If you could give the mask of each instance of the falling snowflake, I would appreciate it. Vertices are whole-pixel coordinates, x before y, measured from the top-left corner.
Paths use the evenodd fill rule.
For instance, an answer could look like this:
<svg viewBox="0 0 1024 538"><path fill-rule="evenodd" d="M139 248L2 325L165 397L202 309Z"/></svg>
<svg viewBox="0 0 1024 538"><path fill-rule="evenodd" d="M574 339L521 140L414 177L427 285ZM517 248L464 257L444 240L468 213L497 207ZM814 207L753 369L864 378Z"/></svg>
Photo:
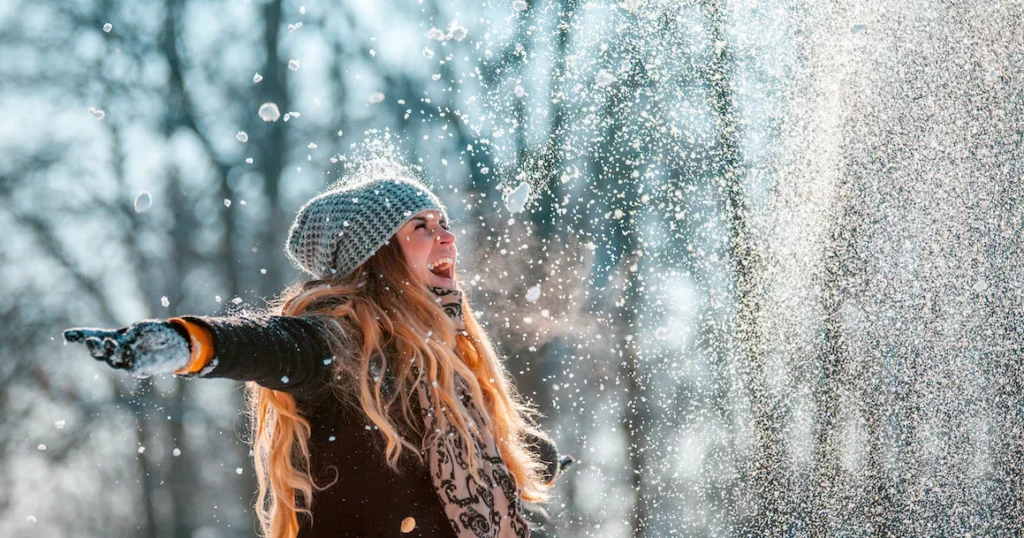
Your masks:
<svg viewBox="0 0 1024 538"><path fill-rule="evenodd" d="M266 122L275 122L281 117L281 113L276 103L268 102L261 105L258 111L258 116Z"/></svg>
<svg viewBox="0 0 1024 538"><path fill-rule="evenodd" d="M522 213L529 200L531 188L529 184L525 182L521 182L517 187L506 196L505 203L507 209L511 214Z"/></svg>
<svg viewBox="0 0 1024 538"><path fill-rule="evenodd" d="M151 194L147 191L143 191L135 198L134 205L134 210L138 213L142 213L146 211L151 208L152 202Z"/></svg>
<svg viewBox="0 0 1024 538"><path fill-rule="evenodd" d="M610 86L615 83L617 79L614 74L604 69L600 69L595 78L595 85L600 88L605 88Z"/></svg>

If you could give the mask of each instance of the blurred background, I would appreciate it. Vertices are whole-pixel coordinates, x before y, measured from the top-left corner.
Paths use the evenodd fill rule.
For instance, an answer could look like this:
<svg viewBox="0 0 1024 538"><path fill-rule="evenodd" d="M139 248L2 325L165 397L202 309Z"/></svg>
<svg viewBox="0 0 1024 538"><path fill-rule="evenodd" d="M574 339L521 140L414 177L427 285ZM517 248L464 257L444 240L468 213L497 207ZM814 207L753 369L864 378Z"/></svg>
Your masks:
<svg viewBox="0 0 1024 538"><path fill-rule="evenodd" d="M549 521L534 536L1018 536L1024 521L1024 400L1022 396L1022 166L1024 162L1024 5L1018 2L739 0L372 0L365 2L326 0L8 0L0 4L0 475L0 537L253 537L255 483L239 384L227 380L133 379L62 343L60 332L70 326L120 327L144 319L189 314L224 315L237 306L260 307L300 276L282 253L287 228L301 204L339 177L365 139L386 139L422 170L451 212L467 293L521 390L545 415L543 426L578 462L558 483Z"/></svg>

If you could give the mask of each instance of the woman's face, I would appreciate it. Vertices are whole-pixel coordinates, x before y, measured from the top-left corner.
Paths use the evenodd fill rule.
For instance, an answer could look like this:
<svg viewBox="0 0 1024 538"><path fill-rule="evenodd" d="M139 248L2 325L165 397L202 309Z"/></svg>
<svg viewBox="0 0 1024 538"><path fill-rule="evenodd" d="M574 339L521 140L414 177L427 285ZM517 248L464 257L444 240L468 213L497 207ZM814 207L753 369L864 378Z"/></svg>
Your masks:
<svg viewBox="0 0 1024 538"><path fill-rule="evenodd" d="M455 236L450 230L450 224L438 210L424 210L413 217L400 228L396 234L411 272L420 284L451 288L456 286L454 280L457 257L457 249L455 243Z"/></svg>

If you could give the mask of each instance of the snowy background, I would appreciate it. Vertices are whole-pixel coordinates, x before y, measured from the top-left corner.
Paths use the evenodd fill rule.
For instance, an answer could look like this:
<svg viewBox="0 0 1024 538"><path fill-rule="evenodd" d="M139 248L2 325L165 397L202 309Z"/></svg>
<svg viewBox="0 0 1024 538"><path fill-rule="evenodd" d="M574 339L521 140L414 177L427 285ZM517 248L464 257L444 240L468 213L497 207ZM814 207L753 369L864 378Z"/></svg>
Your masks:
<svg viewBox="0 0 1024 538"><path fill-rule="evenodd" d="M559 482L549 525L535 536L1018 536L1024 524L1024 289L1024 207L1024 3L1003 1L487 0L482 2L274 0L8 0L0 4L0 512L0 537L237 537L254 535L254 481L238 384L227 380L132 379L61 343L60 330L73 325L120 327L141 319L225 312L235 304L261 305L299 276L282 253L287 227L299 206L335 178L365 137L387 137L424 171L450 210L468 293L524 394L539 405L560 448L580 460Z"/></svg>

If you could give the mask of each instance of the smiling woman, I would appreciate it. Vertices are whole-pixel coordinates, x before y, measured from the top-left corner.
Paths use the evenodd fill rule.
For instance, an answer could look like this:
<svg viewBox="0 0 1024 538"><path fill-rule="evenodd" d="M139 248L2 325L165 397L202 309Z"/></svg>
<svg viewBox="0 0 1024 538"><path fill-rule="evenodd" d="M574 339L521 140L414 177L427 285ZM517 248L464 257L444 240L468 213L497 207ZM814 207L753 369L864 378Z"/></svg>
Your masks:
<svg viewBox="0 0 1024 538"><path fill-rule="evenodd" d="M196 316L144 321L120 330L73 329L65 332L67 342L85 342L94 357L139 376L167 373L200 378L227 378L246 381L254 460L259 485L257 512L264 535L273 538L424 536L526 538L531 533L521 502L545 502L558 473L573 460L558 456L554 443L535 425L536 412L523 401L463 293L456 272L457 249L444 204L403 166L367 167L309 201L299 210L286 243L286 254L311 280L289 286L268 312L224 317Z"/></svg>
<svg viewBox="0 0 1024 538"><path fill-rule="evenodd" d="M440 211L430 209L422 211L401 227L397 234L407 264L419 283L442 287L455 287L454 279L457 256L455 236L446 217Z"/></svg>

